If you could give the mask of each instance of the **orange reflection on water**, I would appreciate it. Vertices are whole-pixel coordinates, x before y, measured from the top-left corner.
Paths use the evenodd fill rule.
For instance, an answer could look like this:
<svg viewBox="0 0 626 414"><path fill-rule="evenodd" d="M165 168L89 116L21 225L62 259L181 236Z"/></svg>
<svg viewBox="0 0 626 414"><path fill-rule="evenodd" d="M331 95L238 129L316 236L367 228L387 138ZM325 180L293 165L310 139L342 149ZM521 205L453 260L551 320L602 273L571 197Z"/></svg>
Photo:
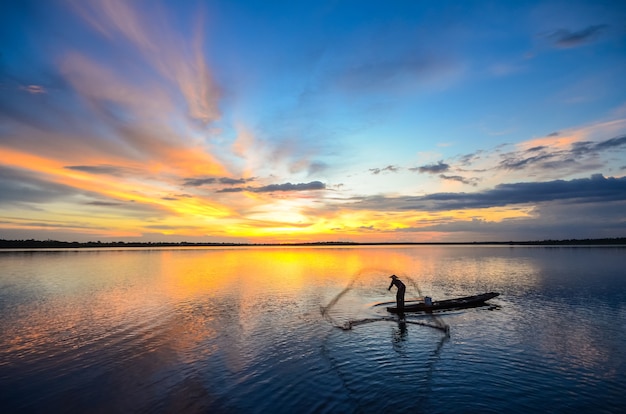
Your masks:
<svg viewBox="0 0 626 414"><path fill-rule="evenodd" d="M302 247L251 247L247 248L221 248L162 251L159 257L160 276L162 289L172 303L202 303L210 307L223 319L229 321L226 326L235 326L239 335L244 337L260 330L268 329L268 318L289 318L315 310L328 305L340 292L349 287L352 293L346 296L339 305L351 312L354 306L361 308L363 304L378 300L393 300L393 292L387 291L390 274L420 274L422 258L413 255L411 250L373 247L322 247L318 248ZM232 366L237 366L237 362L231 361Z"/></svg>
<svg viewBox="0 0 626 414"><path fill-rule="evenodd" d="M53 369L57 366L64 367L66 373L69 367L82 368L100 363L106 355L120 361L131 358L135 366L147 376L151 376L151 370L158 371L169 362L212 351L211 346L204 346L198 353L197 344L206 343L217 334L201 312L194 314L177 311L179 304L173 302L162 287L159 254L149 254L129 251L83 251L79 252L42 252L28 258L27 277L20 281L22 288L31 290L30 299L7 309L3 317L3 334L0 340L0 359L10 364L25 361L34 369Z"/></svg>
<svg viewBox="0 0 626 414"><path fill-rule="evenodd" d="M466 247L408 246L386 247L374 246L330 247L275 247L158 249L82 252L32 259L41 266L29 270L39 276L33 283L44 300L24 305L11 319L1 344L7 354L61 354L71 360L74 350L87 347L96 351L104 346L115 346L123 341L135 345L125 351L142 355L150 353L164 361L175 359L194 360L214 351L217 337L229 334L228 365L234 372L243 369L247 360L240 355L264 351L250 348L251 338L280 336L264 333L289 326L290 321L315 313L312 318L320 318L320 308L327 306L349 287L349 292L340 299L333 310L338 317L353 318L371 302L394 300L394 292L388 292L389 275L397 274L407 282L407 297L418 296L418 292L438 298L478 293L476 286L487 289L491 283L511 276L512 269L525 272L532 270L506 257L483 256ZM145 356L145 363L150 366L150 356Z"/></svg>

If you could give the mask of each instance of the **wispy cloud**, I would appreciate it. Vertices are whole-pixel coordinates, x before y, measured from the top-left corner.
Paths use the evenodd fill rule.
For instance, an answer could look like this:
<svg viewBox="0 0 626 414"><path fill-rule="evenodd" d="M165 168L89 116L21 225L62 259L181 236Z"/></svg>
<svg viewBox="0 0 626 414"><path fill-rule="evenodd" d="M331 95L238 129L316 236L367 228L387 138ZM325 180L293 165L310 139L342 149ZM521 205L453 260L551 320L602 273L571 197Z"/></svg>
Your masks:
<svg viewBox="0 0 626 414"><path fill-rule="evenodd" d="M580 142L574 143L572 148L572 152L578 155L589 154L596 154L603 151L626 149L626 135L622 136L616 137L610 139L598 142Z"/></svg>
<svg viewBox="0 0 626 414"><path fill-rule="evenodd" d="M431 83L441 83L448 79L454 78L461 69L458 63L442 55L428 54L418 51L408 52L402 55L405 58L393 57L383 58L379 55L371 59L363 59L344 66L336 75L337 85L350 91L369 92L390 91L401 92L407 88L412 89L419 87L425 87Z"/></svg>
<svg viewBox="0 0 626 414"><path fill-rule="evenodd" d="M175 83L186 100L189 114L192 118L205 123L212 122L220 117L219 100L221 96L221 89L217 84L206 62L202 43L204 36L201 12L195 25L194 41L190 43L178 34L166 17L167 13L157 3L148 8L140 9L133 4L122 0L97 0L92 2L73 2L74 8L90 25L107 39L114 40L120 36L134 46L138 52L142 55L164 76Z"/></svg>
<svg viewBox="0 0 626 414"><path fill-rule="evenodd" d="M502 154L498 168L509 170L523 170L531 168L552 169L570 168L576 166L580 167L586 163L596 169L600 165L596 158L602 154L611 151L618 151L626 148L626 136L620 136L598 142L584 141L573 142L569 147L564 148L545 145L538 146L519 151L515 151Z"/></svg>
<svg viewBox="0 0 626 414"><path fill-rule="evenodd" d="M598 25L592 25L576 31L572 31L565 29L559 29L548 35L548 37L556 47L563 48L571 48L576 47L593 42L601 36L605 32L608 27L606 24L600 24Z"/></svg>
<svg viewBox="0 0 626 414"><path fill-rule="evenodd" d="M372 173L372 174L377 175L381 173L388 172L394 173L398 172L401 168L393 165L389 165L383 168L373 168L368 170Z"/></svg>
<svg viewBox="0 0 626 414"><path fill-rule="evenodd" d="M133 160L148 159L166 164L179 169L186 169L190 166L200 167L206 171L219 172L224 171L224 167L210 154L200 149L201 142L194 140L180 140L180 134L167 119L168 114L175 114L174 104L164 89L156 87L143 88L133 83L132 79L124 78L115 70L80 54L72 53L66 56L63 65L63 72L81 100L85 101L95 124L101 128L90 131L92 141L104 143L100 146L101 151L106 149L111 156ZM83 138L79 136L74 137L78 140Z"/></svg>
<svg viewBox="0 0 626 414"><path fill-rule="evenodd" d="M35 94L35 95L39 94L43 94L47 93L47 91L42 85L38 85L30 84L31 85L22 86L19 88L31 94Z"/></svg>

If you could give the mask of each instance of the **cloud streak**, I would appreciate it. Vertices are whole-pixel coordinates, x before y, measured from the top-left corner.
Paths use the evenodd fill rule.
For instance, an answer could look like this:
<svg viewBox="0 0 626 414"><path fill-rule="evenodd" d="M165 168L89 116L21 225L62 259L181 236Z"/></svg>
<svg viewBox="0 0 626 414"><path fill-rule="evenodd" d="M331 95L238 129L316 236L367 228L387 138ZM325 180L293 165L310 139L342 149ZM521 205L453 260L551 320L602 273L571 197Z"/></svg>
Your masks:
<svg viewBox="0 0 626 414"><path fill-rule="evenodd" d="M204 123L215 121L220 116L219 105L221 90L208 67L203 51L202 40L204 36L200 12L196 25L193 42L189 43L179 36L166 17L166 12L157 4L150 8L152 12L146 13L146 9L133 8L131 3L121 0L97 0L92 2L76 2L72 5L80 16L107 39L115 39L116 36L120 36L131 44L164 76L176 84L186 101L190 117Z"/></svg>
<svg viewBox="0 0 626 414"><path fill-rule="evenodd" d="M53 182L39 177L32 173L16 169L0 166L0 205L23 205L26 203L31 205L40 204L63 199L69 196L73 196L81 193L73 187Z"/></svg>
<svg viewBox="0 0 626 414"><path fill-rule="evenodd" d="M395 173L399 171L401 169L398 167L393 165L389 165L385 167L381 169L382 168L373 168L369 170L372 174L377 175L381 173L388 172Z"/></svg>
<svg viewBox="0 0 626 414"><path fill-rule="evenodd" d="M601 24L597 25L592 25L580 30L572 31L565 29L559 29L548 36L555 46L559 48L572 48L581 46L592 42L596 40L605 32L608 27L606 24Z"/></svg>
<svg viewBox="0 0 626 414"><path fill-rule="evenodd" d="M274 184L258 187L239 187L222 189L217 191L219 193L230 193L248 191L246 192L263 193L286 192L317 191L318 190L326 190L326 185L319 181L313 181L308 183L300 183L294 184L290 183Z"/></svg>
<svg viewBox="0 0 626 414"><path fill-rule="evenodd" d="M606 178L601 175L595 175L591 178L568 180L557 180L546 182L526 182L507 184L500 184L491 189L470 193L435 193L423 196L388 197L376 196L357 199L348 205L352 208L383 211L402 211L406 210L423 211L444 211L468 209L483 209L495 207L506 207L554 201L575 201L579 203L622 201L626 200L626 177L618 178Z"/></svg>
<svg viewBox="0 0 626 414"><path fill-rule="evenodd" d="M237 179L228 177L206 177L204 178L189 178L185 180L183 185L187 186L198 187L206 185L218 184L233 185L240 185L255 180L255 178L241 178Z"/></svg>
<svg viewBox="0 0 626 414"><path fill-rule="evenodd" d="M614 151L620 151L626 148L626 136L620 136L598 142L584 141L573 142L568 148L557 148L543 145L530 148L526 150L504 153L497 168L508 170L522 170L539 168L549 170L558 170L559 168L580 166L583 162L591 162L590 166L597 167L601 165L596 159L603 153Z"/></svg>
<svg viewBox="0 0 626 414"><path fill-rule="evenodd" d="M100 165L80 165L66 166L63 168L70 170L83 172L96 175L124 176L138 173L139 172L135 169L123 166L118 166L106 164Z"/></svg>
<svg viewBox="0 0 626 414"><path fill-rule="evenodd" d="M445 180L460 182L460 183L473 186L477 186L481 179L473 177L469 178L468 178L461 176L456 175L452 176L450 175L440 174L439 177Z"/></svg>

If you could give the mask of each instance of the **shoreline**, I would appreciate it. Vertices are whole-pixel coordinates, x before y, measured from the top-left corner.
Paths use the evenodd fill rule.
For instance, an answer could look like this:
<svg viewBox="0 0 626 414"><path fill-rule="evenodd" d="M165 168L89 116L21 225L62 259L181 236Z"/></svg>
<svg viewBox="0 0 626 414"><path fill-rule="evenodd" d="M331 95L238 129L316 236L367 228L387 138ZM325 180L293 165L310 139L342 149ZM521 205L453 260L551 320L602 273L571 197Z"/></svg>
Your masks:
<svg viewBox="0 0 626 414"><path fill-rule="evenodd" d="M626 237L620 238L579 239L557 240L525 241L447 242L325 242L281 243L240 243L164 242L126 242L122 241L112 242L91 241L87 242L72 242L53 240L0 240L0 249L35 249L66 248L70 249L83 248L100 248L117 247L130 248L161 247L261 247L265 246L272 247L312 247L335 246L406 246L432 245L436 246L455 245L509 245L532 246L626 246Z"/></svg>

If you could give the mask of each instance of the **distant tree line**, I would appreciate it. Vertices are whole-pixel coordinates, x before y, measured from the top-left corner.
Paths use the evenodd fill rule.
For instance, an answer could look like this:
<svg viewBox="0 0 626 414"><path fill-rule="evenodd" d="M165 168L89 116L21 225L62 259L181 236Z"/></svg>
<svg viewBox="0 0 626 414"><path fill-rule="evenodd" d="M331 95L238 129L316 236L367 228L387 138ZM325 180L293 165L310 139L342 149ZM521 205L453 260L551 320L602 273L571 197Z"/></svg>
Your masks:
<svg viewBox="0 0 626 414"><path fill-rule="evenodd" d="M213 243L171 242L126 242L122 241L106 242L97 241L81 242L72 242L53 240L8 240L0 239L0 249L74 248L130 247L175 247L198 246L328 246L359 245L626 245L626 237L619 238L581 239L555 240L529 241L489 242L446 242L432 243L410 242L376 243L334 242L288 243L283 244L277 243L258 244L248 243Z"/></svg>
<svg viewBox="0 0 626 414"><path fill-rule="evenodd" d="M0 248L86 248L109 247L162 247L197 246L223 246L240 245L232 243L200 243L178 242L126 242L122 241L106 242L97 241L81 242L74 241L72 242L53 240L39 240L29 239L27 240L0 240Z"/></svg>
<svg viewBox="0 0 626 414"><path fill-rule="evenodd" d="M626 236L621 238L612 238L590 239L579 239L557 240L530 241L520 242L509 242L509 244L526 245L621 245L626 244Z"/></svg>

